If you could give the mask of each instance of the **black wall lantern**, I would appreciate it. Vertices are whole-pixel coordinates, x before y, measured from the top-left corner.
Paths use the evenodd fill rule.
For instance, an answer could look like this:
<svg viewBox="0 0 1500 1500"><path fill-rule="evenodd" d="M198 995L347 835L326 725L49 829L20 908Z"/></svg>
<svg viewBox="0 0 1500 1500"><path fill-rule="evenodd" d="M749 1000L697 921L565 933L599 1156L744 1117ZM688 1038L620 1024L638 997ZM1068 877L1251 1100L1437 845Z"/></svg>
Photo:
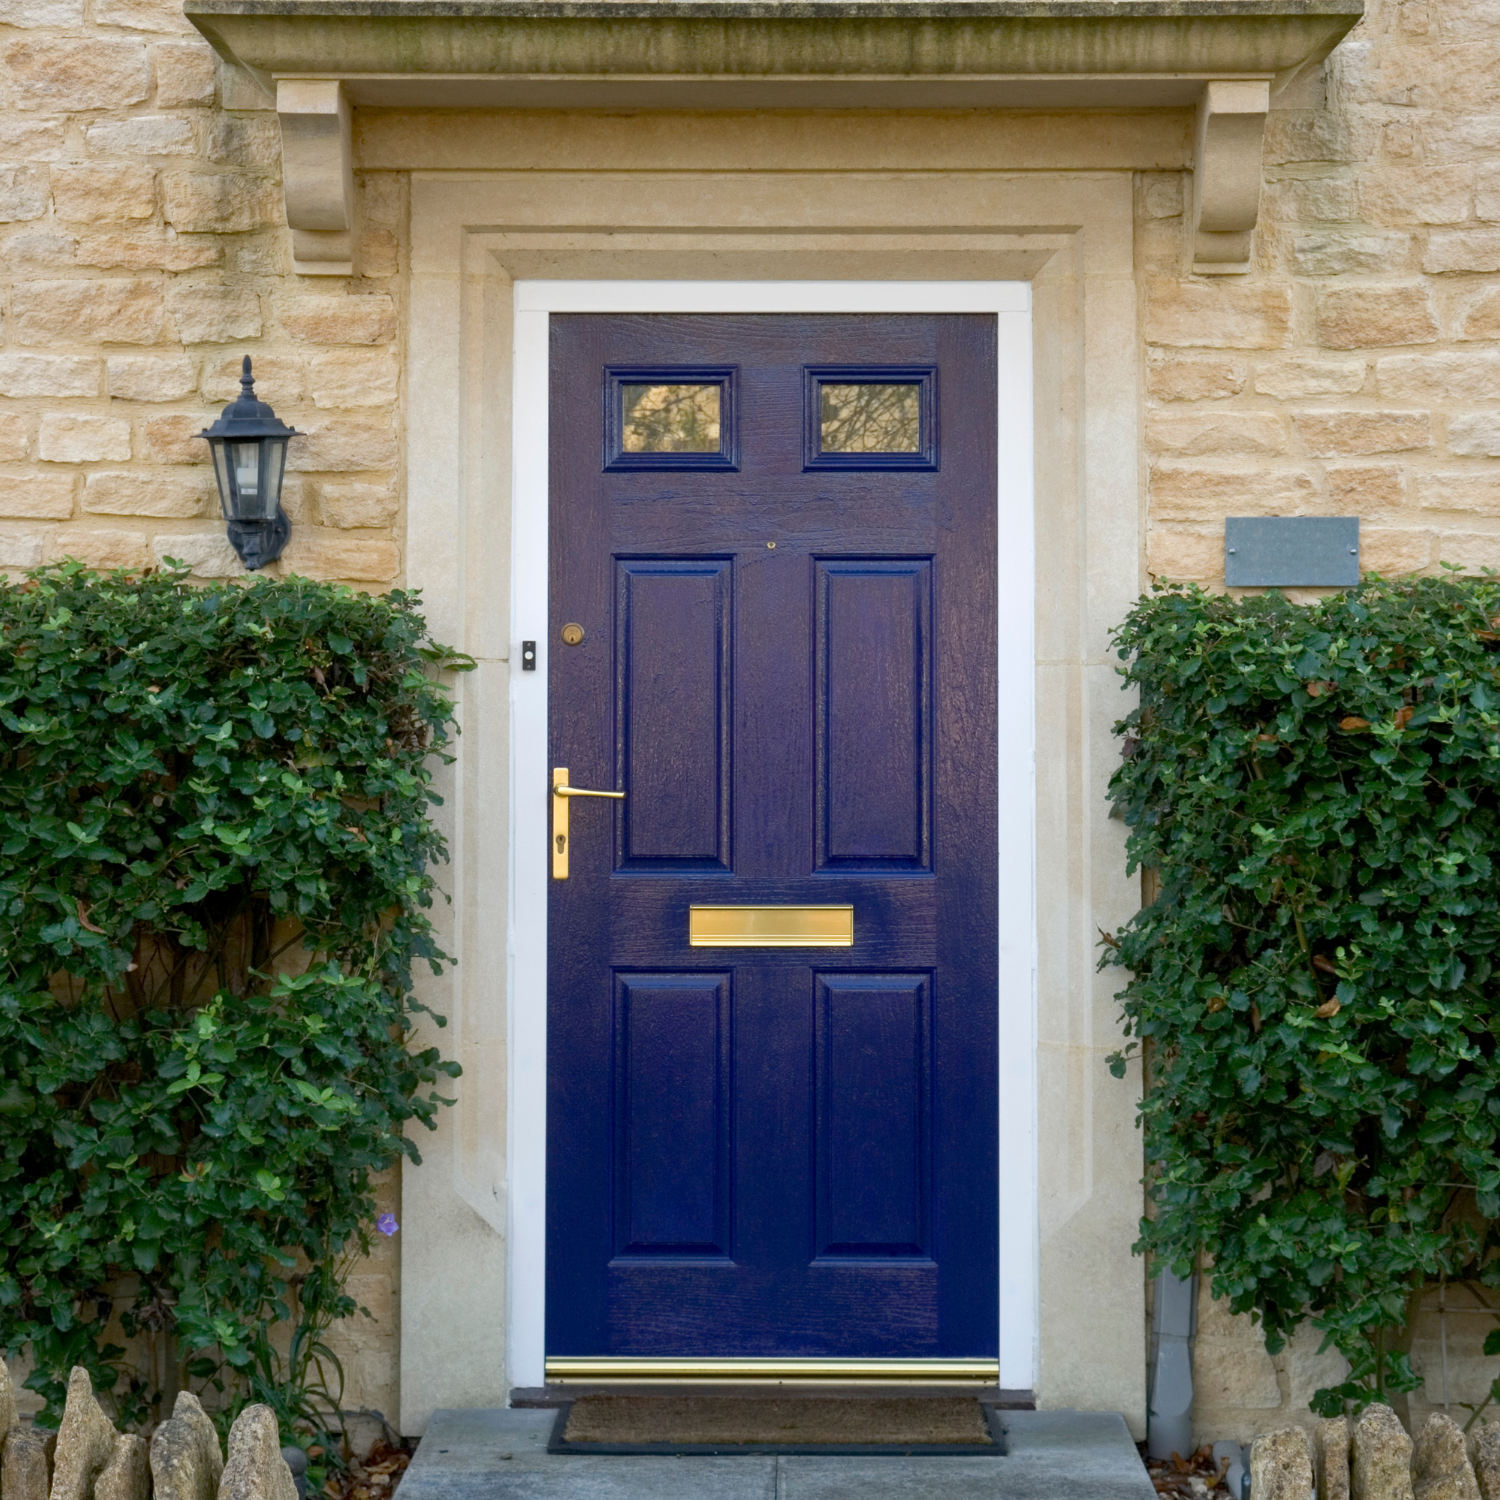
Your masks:
<svg viewBox="0 0 1500 1500"><path fill-rule="evenodd" d="M271 407L255 399L250 356L244 357L240 396L224 408L218 421L199 435L209 441L228 538L249 571L257 570L280 556L290 536L290 524L280 505L288 440L297 432L276 418Z"/></svg>

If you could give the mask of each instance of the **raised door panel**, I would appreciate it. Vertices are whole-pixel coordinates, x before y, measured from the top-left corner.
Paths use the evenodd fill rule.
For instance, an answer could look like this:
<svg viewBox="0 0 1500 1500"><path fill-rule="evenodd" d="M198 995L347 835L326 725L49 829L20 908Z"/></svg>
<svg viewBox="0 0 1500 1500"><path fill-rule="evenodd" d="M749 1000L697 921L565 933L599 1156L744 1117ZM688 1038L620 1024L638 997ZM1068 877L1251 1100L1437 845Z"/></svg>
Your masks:
<svg viewBox="0 0 1500 1500"><path fill-rule="evenodd" d="M616 1257L702 1256L727 1257L730 1253L730 980L727 974L619 975L615 1004L616 1149Z"/></svg>
<svg viewBox="0 0 1500 1500"><path fill-rule="evenodd" d="M624 559L617 561L616 624L619 785L624 789L622 871L728 869L730 865L730 655L732 563L726 559Z"/></svg>
<svg viewBox="0 0 1500 1500"><path fill-rule="evenodd" d="M930 981L927 975L824 974L817 979L817 1252L820 1257L924 1258L928 1252L929 1197Z"/></svg>
<svg viewBox="0 0 1500 1500"><path fill-rule="evenodd" d="M915 872L931 868L931 562L927 559L818 560L815 565L818 745L817 798L818 865L822 869Z"/></svg>

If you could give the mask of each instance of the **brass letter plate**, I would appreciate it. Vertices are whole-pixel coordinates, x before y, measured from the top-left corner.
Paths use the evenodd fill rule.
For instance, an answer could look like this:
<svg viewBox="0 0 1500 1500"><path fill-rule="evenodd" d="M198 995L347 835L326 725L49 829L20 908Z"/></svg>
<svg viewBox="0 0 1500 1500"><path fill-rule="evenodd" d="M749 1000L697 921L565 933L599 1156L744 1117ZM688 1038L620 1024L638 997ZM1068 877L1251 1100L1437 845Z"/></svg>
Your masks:
<svg viewBox="0 0 1500 1500"><path fill-rule="evenodd" d="M853 947L853 905L779 906L693 906L689 914L689 946L718 948Z"/></svg>

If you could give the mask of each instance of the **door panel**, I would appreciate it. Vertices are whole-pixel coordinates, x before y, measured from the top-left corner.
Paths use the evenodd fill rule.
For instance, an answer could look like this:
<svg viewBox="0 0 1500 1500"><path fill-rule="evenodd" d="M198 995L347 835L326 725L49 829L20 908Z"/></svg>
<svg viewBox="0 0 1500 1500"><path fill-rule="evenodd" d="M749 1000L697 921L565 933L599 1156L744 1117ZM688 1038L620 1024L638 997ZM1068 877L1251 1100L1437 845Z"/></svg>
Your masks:
<svg viewBox="0 0 1500 1500"><path fill-rule="evenodd" d="M820 1257L925 1257L929 1214L926 1150L931 1089L927 1051L929 982L927 976L882 976L823 974L818 978L818 1253Z"/></svg>
<svg viewBox="0 0 1500 1500"><path fill-rule="evenodd" d="M620 785L631 788L623 808L624 848L620 870L729 868L731 787L729 754L731 573L730 560L629 559L618 562L616 646L620 677L616 697L621 752Z"/></svg>
<svg viewBox="0 0 1500 1500"><path fill-rule="evenodd" d="M617 1122L616 1223L623 1232L616 1256L661 1254L728 1257L730 1174L729 1095L730 982L727 974L669 975L623 975L619 977L616 1023Z"/></svg>
<svg viewBox="0 0 1500 1500"><path fill-rule="evenodd" d="M570 878L550 887L547 1346L549 1355L919 1357L993 1356L996 1346L996 1248L995 319L983 316L569 315L552 317L550 745L575 787L626 792L624 803L577 798L571 804ZM691 906L852 906L853 944L839 948L689 946ZM577 646L559 639L568 622L584 627Z"/></svg>
<svg viewBox="0 0 1500 1500"><path fill-rule="evenodd" d="M930 560L817 561L816 649L819 671L814 690L819 736L818 757L819 869L924 869L928 867L930 762Z"/></svg>

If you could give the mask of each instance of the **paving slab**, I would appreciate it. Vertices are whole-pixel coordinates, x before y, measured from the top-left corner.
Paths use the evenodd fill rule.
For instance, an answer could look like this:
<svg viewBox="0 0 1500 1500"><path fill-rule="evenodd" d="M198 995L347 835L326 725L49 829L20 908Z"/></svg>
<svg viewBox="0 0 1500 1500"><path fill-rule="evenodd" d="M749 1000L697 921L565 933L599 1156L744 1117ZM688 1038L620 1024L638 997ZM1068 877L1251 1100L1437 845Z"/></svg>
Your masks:
<svg viewBox="0 0 1500 1500"><path fill-rule="evenodd" d="M1155 1500L1154 1490L1119 1414L1069 1411L1003 1413L1009 1451L1004 1457L858 1457L782 1456L685 1457L548 1455L545 1448L557 1413L549 1410L438 1410L401 1485L399 1500L706 1500L967 1500Z"/></svg>
<svg viewBox="0 0 1500 1500"><path fill-rule="evenodd" d="M1155 1500L1155 1492L1120 1414L1064 1411L1002 1413L1008 1452L1000 1458L857 1458L782 1457L777 1500L916 1500L940 1496L944 1500Z"/></svg>
<svg viewBox="0 0 1500 1500"><path fill-rule="evenodd" d="M439 1410L434 1414L399 1488L402 1500L592 1500L705 1500L776 1500L776 1457L615 1457L547 1454L546 1445L557 1416L556 1410Z"/></svg>

